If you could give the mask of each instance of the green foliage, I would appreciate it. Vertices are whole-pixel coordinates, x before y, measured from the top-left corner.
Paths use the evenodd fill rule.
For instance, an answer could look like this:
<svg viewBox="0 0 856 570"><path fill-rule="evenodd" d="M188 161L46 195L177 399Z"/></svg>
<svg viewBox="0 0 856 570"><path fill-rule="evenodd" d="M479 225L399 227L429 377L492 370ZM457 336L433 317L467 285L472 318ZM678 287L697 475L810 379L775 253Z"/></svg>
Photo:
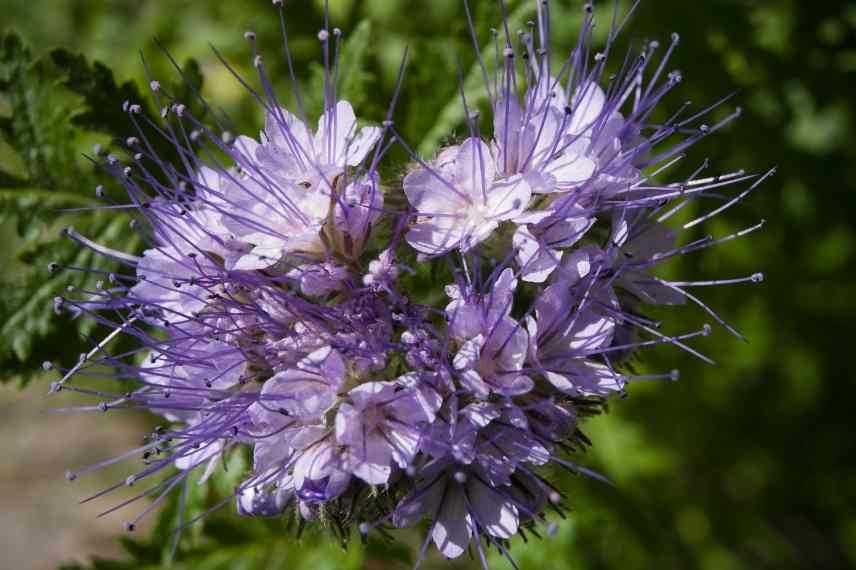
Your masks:
<svg viewBox="0 0 856 570"><path fill-rule="evenodd" d="M337 71L338 77L325 78L324 67L321 61L311 62L309 70L310 74L304 97L308 117L319 117L323 110L323 105L325 82L337 84L337 97L348 100L356 109L363 109L371 99L370 86L375 77L368 67L372 34L371 23L367 19L359 22L353 30L343 41L343 46Z"/></svg>
<svg viewBox="0 0 856 570"><path fill-rule="evenodd" d="M10 34L3 37L0 46L0 94L8 110L0 120L0 128L8 167L0 175L4 186L0 191L4 240L18 246L7 253L6 264L17 270L5 272L2 278L4 294L0 299L0 333L6 341L0 347L0 377L8 379L15 375L25 379L42 359L67 358L79 352L82 343L60 328L58 320L53 314L52 299L70 286L79 287L85 282L79 274L68 272L60 276L49 276L46 265L52 261L104 271L112 268L105 261L58 239L58 230L72 217L56 215L61 207L86 207L94 205L94 186L101 178L85 166L78 156L82 133L70 125L68 119L78 108L76 98L60 86L62 71L45 58L34 62L18 36ZM122 228L117 218L94 213L86 216L79 228L94 237L117 239ZM35 342L44 343L37 354L32 348Z"/></svg>
<svg viewBox="0 0 856 570"><path fill-rule="evenodd" d="M208 525L204 544L186 553L179 559L166 566L176 570L244 570L292 568L311 568L315 570L358 570L363 567L363 557L360 549L354 547L344 552L325 536L312 535L296 541L283 529L254 521L236 520L228 521L221 517L217 523ZM129 555L128 559L122 561L93 558L91 564L74 564L61 566L59 570L153 570L165 567L158 555L157 545L136 542L125 539L121 543Z"/></svg>
<svg viewBox="0 0 856 570"><path fill-rule="evenodd" d="M59 48L35 60L18 36L10 33L0 38L0 158L0 220L3 224L3 238L16 245L8 250L6 264L14 268L0 277L4 293L0 298L0 333L6 341L0 345L0 380L28 379L43 361L68 363L88 347L86 339L68 336L69 327L75 327L82 336L92 334L93 324L84 320L73 325L54 315L52 300L72 287L78 289L94 285L95 280L74 268L91 269L103 281L116 267L112 262L59 237L60 229L73 225L77 232L104 244L120 244L131 252L139 246L136 236L127 230L128 218L113 211L96 210L95 186L109 187L112 180L83 156L85 144L119 142L135 131L122 106L125 101L144 104L144 113L152 114L133 82L116 83L111 71L101 63L90 64L84 57ZM168 89L174 99L188 103L197 115L205 115L195 96L203 86L199 66L191 60L184 68L183 80ZM177 162L176 150L168 146L159 149L160 158L169 164ZM46 270L52 261L70 269L53 276ZM155 131L140 119L144 135L153 136ZM63 211L72 208L84 210L72 213Z"/></svg>

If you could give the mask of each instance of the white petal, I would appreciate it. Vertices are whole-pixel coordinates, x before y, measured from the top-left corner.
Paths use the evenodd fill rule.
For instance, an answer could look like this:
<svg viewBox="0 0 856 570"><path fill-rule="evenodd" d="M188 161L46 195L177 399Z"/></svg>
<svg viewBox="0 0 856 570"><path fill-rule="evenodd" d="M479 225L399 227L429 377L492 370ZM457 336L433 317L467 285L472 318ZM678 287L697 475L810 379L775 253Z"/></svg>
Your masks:
<svg viewBox="0 0 856 570"><path fill-rule="evenodd" d="M456 218L435 218L431 220L415 224L406 235L406 241L419 252L430 255L438 255L446 253L456 247L461 241L463 230L462 224Z"/></svg>
<svg viewBox="0 0 856 570"><path fill-rule="evenodd" d="M455 165L455 183L457 188L477 203L482 202L484 194L491 188L496 174L494 161L489 147L481 139L469 138L460 146Z"/></svg>
<svg viewBox="0 0 856 570"><path fill-rule="evenodd" d="M576 134L581 133L591 128L602 112L606 99L605 93L595 82L589 81L585 86L582 94L578 91L572 99L573 111L570 123L568 127L569 132Z"/></svg>
<svg viewBox="0 0 856 570"><path fill-rule="evenodd" d="M480 358L481 347L484 342L484 338L481 334L464 343L455 355L453 359L453 366L458 370L463 370L472 369L476 367Z"/></svg>
<svg viewBox="0 0 856 570"><path fill-rule="evenodd" d="M451 483L438 517L433 526L432 533L432 538L439 551L447 558L457 558L466 551L472 533L471 526L471 518L466 506L462 492L455 483Z"/></svg>
<svg viewBox="0 0 856 570"><path fill-rule="evenodd" d="M477 521L491 535L498 538L508 539L518 532L518 513L516 508L510 500L478 481L475 481L468 485L469 498Z"/></svg>
<svg viewBox="0 0 856 570"><path fill-rule="evenodd" d="M526 179L521 176L514 176L495 183L490 188L485 206L492 217L497 220L507 220L516 218L528 207L531 196L531 189Z"/></svg>
<svg viewBox="0 0 856 570"><path fill-rule="evenodd" d="M346 160L348 165L353 166L359 165L365 158L381 137L382 132L381 128L374 126L369 126L361 129L356 136L350 141L346 151Z"/></svg>

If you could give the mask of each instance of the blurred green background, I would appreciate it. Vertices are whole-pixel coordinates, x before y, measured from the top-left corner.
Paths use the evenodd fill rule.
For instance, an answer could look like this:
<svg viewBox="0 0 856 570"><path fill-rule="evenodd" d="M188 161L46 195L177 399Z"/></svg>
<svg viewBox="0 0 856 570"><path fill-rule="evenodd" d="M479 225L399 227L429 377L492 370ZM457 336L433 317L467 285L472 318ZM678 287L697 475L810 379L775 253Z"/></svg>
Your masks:
<svg viewBox="0 0 856 570"><path fill-rule="evenodd" d="M689 99L699 108L734 90L744 113L737 123L693 149L684 172L709 156L715 169L759 172L778 165L778 172L742 206L708 224L704 231L721 236L766 218L764 231L680 261L668 271L705 280L765 272L764 284L705 289L702 297L751 340L742 344L720 328L697 345L720 364L714 368L674 350L651 350L641 362L646 371L682 370L680 382L631 385L630 398L612 402L608 413L589 422L587 432L595 445L578 461L596 468L617 482L613 490L591 480L560 476L573 510L555 536L526 544L515 538L513 551L521 569L698 568L713 570L856 567L856 427L850 354L856 305L854 235L856 160L856 3L842 1L752 0L648 0L639 7L620 43L683 35L672 64L683 71L685 81L665 105L663 116ZM10 308L43 268L31 244L50 250L58 222L48 214L35 216L4 201L0 285L4 299L3 376L14 381L2 387L0 436L4 451L0 481L4 510L0 548L10 568L53 568L61 561L89 564L90 555L120 558L121 515L95 521L95 510L74 501L125 475L121 469L70 485L62 479L63 468L107 457L137 442L152 420L131 415L100 417L45 416L44 410L58 403L45 397L47 378L39 375L23 388L21 373L76 342L75 323L48 324L42 317L21 320ZM226 110L243 133L255 133L262 123L257 106L218 61L208 46L214 44L241 72L252 78L251 53L241 34L255 30L270 73L282 95L289 92L281 51L278 19L268 0L0 0L0 28L18 30L36 57L61 46L107 64L119 79L147 83L138 53L143 52L157 77L171 77L168 63L153 42L156 37L181 61L195 57L205 78L204 93L212 103ZM382 120L405 45L411 48L411 63L395 120L413 146L431 152L445 131L462 130L455 81L455 57L460 56L466 74L474 62L460 0L330 0L332 22L363 46L345 78L361 118ZM179 561L192 568L406 568L397 549L376 543L344 553L312 534L298 543L273 523L239 522L225 512L211 520L214 534L197 536ZM290 0L286 13L300 77L316 82L321 4L310 0ZM581 13L579 2L554 1L554 42L566 49L576 37ZM0 142L0 170L28 171L19 141ZM707 320L700 311L688 308L668 312L670 331L690 329ZM494 2L472 0L483 41L500 14ZM74 139L76 168L87 168L77 155L105 136L85 132ZM75 181L60 177L37 185L39 191L74 188ZM531 16L521 2L509 1L509 11L522 23ZM432 557L431 567L468 568L476 563L462 559L449 566ZM611 8L599 5L602 38ZM396 149L391 170L402 167L404 154ZM0 100L0 117L10 115L10 105ZM69 116L56 112L49 120L65 122ZM138 545L136 557L155 560ZM416 535L403 535L405 543L416 544ZM496 568L510 567L496 556Z"/></svg>

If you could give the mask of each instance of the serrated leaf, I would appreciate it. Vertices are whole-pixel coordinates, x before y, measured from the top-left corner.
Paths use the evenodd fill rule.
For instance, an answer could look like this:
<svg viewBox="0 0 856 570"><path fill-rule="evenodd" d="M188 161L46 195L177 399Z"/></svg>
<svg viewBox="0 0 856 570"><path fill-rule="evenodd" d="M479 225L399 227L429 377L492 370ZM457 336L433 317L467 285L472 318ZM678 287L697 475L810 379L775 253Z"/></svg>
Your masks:
<svg viewBox="0 0 856 570"><path fill-rule="evenodd" d="M95 325L83 319L73 326L80 336L68 335L66 322L53 314L52 299L65 293L68 287L88 288L117 268L113 262L58 236L60 228L71 225L80 233L97 242L131 251L140 247L139 239L127 226L127 216L116 210L100 210L93 191L98 184L110 187L114 180L91 164L82 154L93 142L117 141L137 134L122 107L125 100L141 104L146 112L150 112L138 89L131 82L117 83L108 67L63 50L55 50L46 57L34 61L25 45L13 33L0 37L0 191L0 221L3 225L4 254L0 256L5 270L0 279L0 333L5 336L0 348L0 381L16 377L26 381L44 360L67 364L92 345L85 337L94 332ZM184 66L184 80L168 87L173 96L187 101L187 105L198 118L205 114L195 97L202 84L202 75L194 61ZM171 145L160 145L157 152L166 163L177 163L177 153ZM46 266L52 261L76 268L50 276ZM70 207L86 209L76 214L62 211Z"/></svg>

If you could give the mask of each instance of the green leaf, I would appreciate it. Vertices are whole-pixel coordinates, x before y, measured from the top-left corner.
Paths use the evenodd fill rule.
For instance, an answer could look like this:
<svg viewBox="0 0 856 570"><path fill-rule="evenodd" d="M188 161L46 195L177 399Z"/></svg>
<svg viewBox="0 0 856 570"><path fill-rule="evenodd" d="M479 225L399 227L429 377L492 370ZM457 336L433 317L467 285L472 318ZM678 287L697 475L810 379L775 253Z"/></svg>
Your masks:
<svg viewBox="0 0 856 570"><path fill-rule="evenodd" d="M68 225L95 242L133 252L141 246L137 235L127 227L128 219L121 211L99 209L94 190L99 184L111 190L113 178L98 169L83 155L93 143L105 144L137 134L122 105L126 101L140 104L151 119L150 107L132 82L117 83L108 67L63 50L55 50L45 57L35 60L18 36L8 33L0 38L0 238L7 244L0 256L5 270L0 278L0 332L5 340L0 345L0 381L16 377L26 382L44 361L68 364L92 346L86 335L97 336L93 322L82 319L73 325L79 336L69 335L67 320L54 315L53 298L66 294L69 288L78 290L90 288L117 268L115 263L59 236L59 231ZM191 61L184 66L183 80L165 88L176 100L185 101L196 117L204 116L204 111L196 96L203 83L198 65ZM177 152L171 145L162 145L156 150L164 162L178 164ZM139 121L145 135L154 141L158 139L141 114ZM73 268L52 275L46 270L50 262ZM125 191L117 190L114 195L119 202ZM71 213L64 208L82 209Z"/></svg>
<svg viewBox="0 0 856 570"><path fill-rule="evenodd" d="M356 108L360 108L369 99L370 91L369 87L375 76L368 69L371 35L371 22L363 19L354 29L344 43L346 47L343 53L340 63L339 87L340 97L347 100Z"/></svg>
<svg viewBox="0 0 856 570"><path fill-rule="evenodd" d="M344 39L338 67L337 98L347 100L354 108L364 111L363 107L370 99L370 85L375 78L369 67L370 56L371 22L363 19L354 29L352 33ZM310 65L310 73L307 87L304 91L304 101L309 121L323 112L325 76L324 66L316 62ZM331 81L336 69L331 62Z"/></svg>
<svg viewBox="0 0 856 570"><path fill-rule="evenodd" d="M423 156L429 156L438 148L442 141L464 121L464 109L458 89L441 109L433 125L422 138L417 148L418 152ZM487 101L487 93L481 68L478 60L474 62L464 74L464 90L467 95L467 105L474 109ZM534 5L529 2L524 2L508 15L508 27L512 30L522 29L527 21L534 13ZM489 74L494 70L495 66L494 58L485 56L493 51L493 40L479 47Z"/></svg>
<svg viewBox="0 0 856 570"><path fill-rule="evenodd" d="M161 511L152 534L154 541L160 544L161 559L164 564L170 564L174 559L175 555L192 548L198 544L201 536L204 520L195 521L189 528L182 528L201 515L206 511L209 494L209 486L197 484L202 473L202 469L197 469L179 484L179 488L173 490L167 498L166 505Z"/></svg>

